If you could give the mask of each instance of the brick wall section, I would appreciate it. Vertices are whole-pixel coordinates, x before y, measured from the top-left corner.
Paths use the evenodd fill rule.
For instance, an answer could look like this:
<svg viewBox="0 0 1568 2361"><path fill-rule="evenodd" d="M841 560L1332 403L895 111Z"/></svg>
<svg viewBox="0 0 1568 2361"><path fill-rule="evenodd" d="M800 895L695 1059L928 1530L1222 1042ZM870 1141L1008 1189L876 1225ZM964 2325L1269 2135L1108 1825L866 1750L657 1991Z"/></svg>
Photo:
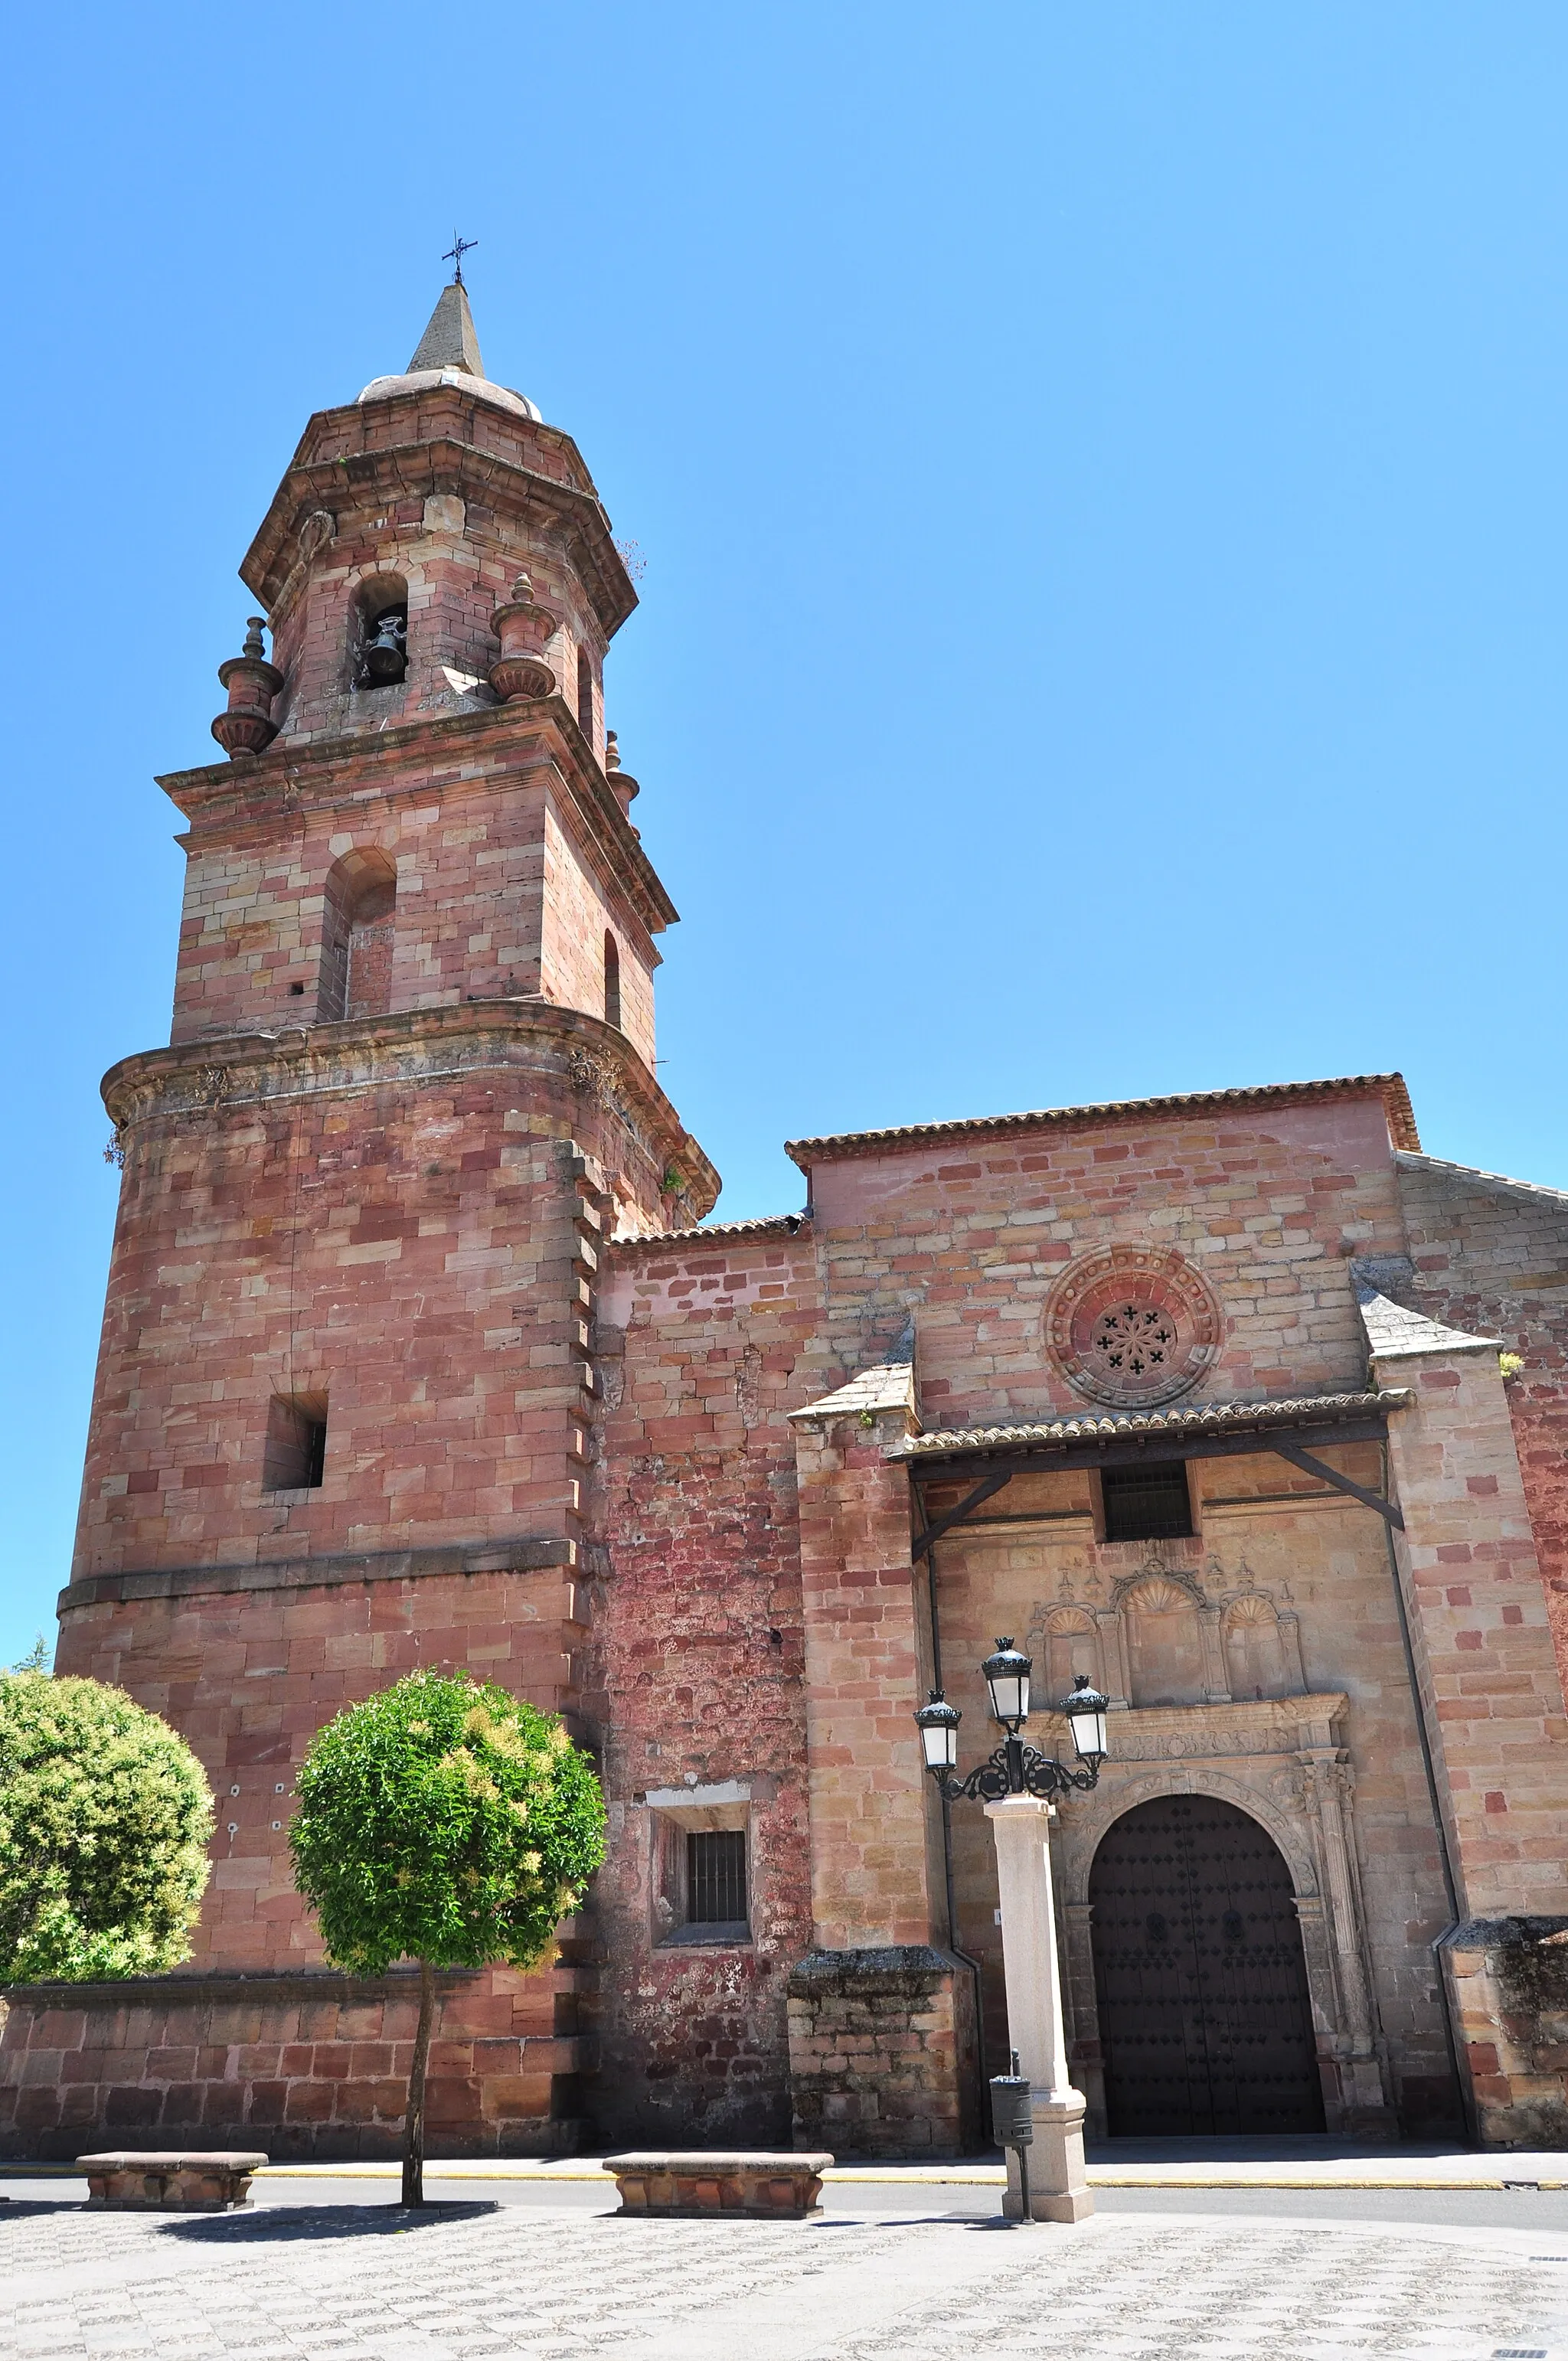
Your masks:
<svg viewBox="0 0 1568 2361"><path fill-rule="evenodd" d="M811 1804L813 1940L825 1952L927 1943L944 1931L936 1821L911 1719L924 1664L922 1583L913 1567L908 1477L905 1467L885 1455L914 1426L908 1416L868 1414L822 1422L795 1414Z"/></svg>
<svg viewBox="0 0 1568 2361"><path fill-rule="evenodd" d="M810 1245L778 1224L761 1235L680 1244L622 1242L609 1252L596 1341L603 1394L589 1488L605 1541L602 1580L595 1583L590 1702L605 1732L604 1776L610 1814L610 1853L597 1885L598 1925L616 1971L606 1979L596 2020L604 2061L592 2101L601 2136L781 2144L789 2135L784 1981L811 1938L801 1608L793 1438L782 1414L799 1393L798 1359L814 1318ZM752 1940L744 1946L691 1949L665 1944L655 1879L657 1830L647 1793L729 1781L749 1786Z"/></svg>
<svg viewBox="0 0 1568 2361"><path fill-rule="evenodd" d="M503 1022L483 1036L462 1016L338 1027L235 1060L214 1084L215 1105L190 1053L158 1053L117 1070L110 1102L132 1106L86 1463L76 1562L77 1576L571 1534L576 1527L589 1369L572 1165L580 1140L598 1152L595 1168L633 1203L658 1205L658 1137L605 1104L591 1067L607 1028L560 1016ZM327 1396L325 1477L313 1493L262 1490L264 1434L273 1392Z"/></svg>
<svg viewBox="0 0 1568 2361"><path fill-rule="evenodd" d="M1412 1387L1414 1401L1388 1422L1391 1483L1406 1523L1396 1542L1428 1722L1439 1736L1436 1767L1463 1912L1479 1916L1503 1916L1527 1905L1545 1913L1568 1908L1568 1876L1563 1850L1563 1809L1568 1773L1568 1728L1506 1396L1495 1353L1483 1347L1376 1359L1378 1382Z"/></svg>
<svg viewBox="0 0 1568 2361"><path fill-rule="evenodd" d="M419 2004L408 1972L382 1982L325 1974L273 1978L176 1976L117 1985L18 1987L0 2026L0 2139L9 2156L71 2157L104 2137L131 2144L227 2146L245 2136L276 2158L388 2157L401 2151L402 2115ZM525 1980L505 1971L442 1976L428 2088L427 2135L436 2154L563 2154L576 2143L580 2130L572 2110L586 2045L571 2032L583 1971L571 1963L569 1938L563 1961Z"/></svg>
<svg viewBox="0 0 1568 2361"><path fill-rule="evenodd" d="M315 1731L345 1707L422 1666L448 1673L466 1667L547 1709L576 1714L573 1658L587 1642L586 1594L570 1567L554 1566L532 1572L471 1572L312 1585L290 1568L269 1587L216 1588L174 1597L139 1597L133 1579L129 1595L71 1610L61 1624L60 1669L119 1686L177 1726L200 1756L215 1789L217 1830L212 1881L195 1939L196 1966L286 1971L321 1960L315 1926L294 1890L286 1839L295 1773Z"/></svg>
<svg viewBox="0 0 1568 2361"><path fill-rule="evenodd" d="M789 2021L795 2145L804 2148L828 2147L837 2154L881 2158L954 2156L967 2152L981 2136L972 1979L969 1971L944 1952L923 1946L808 1954L789 1982Z"/></svg>
<svg viewBox="0 0 1568 2361"><path fill-rule="evenodd" d="M613 928L621 955L622 1034L651 1071L654 1052L652 974L661 961L653 938L672 916L607 783L567 738L570 722L561 703L456 715L406 735L411 743L339 741L302 759L281 741L260 761L171 774L161 783L191 819L172 1034L175 1043L313 1020L320 981L328 880L335 863L353 851L382 854L398 873L390 966L392 1012L531 995L604 1017L604 931Z"/></svg>
<svg viewBox="0 0 1568 2361"><path fill-rule="evenodd" d="M1041 1331L1047 1297L1064 1268L1080 1254L1113 1244L1179 1249L1204 1275L1224 1310L1225 1344L1200 1400L1314 1393L1361 1383L1365 1355L1346 1266L1350 1256L1404 1252L1404 1230L1383 1103L1374 1090L1354 1095L1216 1113L1129 1114L987 1138L820 1156L809 1164L816 1229L823 1261L828 1359L846 1370L878 1358L917 1304L921 1400L927 1425L955 1427L1082 1411L1083 1404L1044 1354Z"/></svg>
<svg viewBox="0 0 1568 2361"><path fill-rule="evenodd" d="M1560 1667L1568 1682L1568 1196L1406 1153L1398 1158L1399 1181L1416 1279L1415 1302L1431 1316L1475 1334L1497 1337L1526 1365L1507 1389L1509 1407Z"/></svg>

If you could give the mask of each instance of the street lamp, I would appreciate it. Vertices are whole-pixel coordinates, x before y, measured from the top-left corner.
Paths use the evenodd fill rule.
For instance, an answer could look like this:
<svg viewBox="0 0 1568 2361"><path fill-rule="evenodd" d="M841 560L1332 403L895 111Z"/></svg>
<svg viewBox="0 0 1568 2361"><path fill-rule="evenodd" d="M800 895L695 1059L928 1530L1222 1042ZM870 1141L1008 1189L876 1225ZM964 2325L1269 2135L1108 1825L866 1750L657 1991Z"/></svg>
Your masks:
<svg viewBox="0 0 1568 2361"><path fill-rule="evenodd" d="M1076 1766L1036 1752L1020 1735L1029 1713L1032 1660L1002 1637L982 1667L993 1718L1006 1734L989 1758L961 1780L956 1774L959 1711L938 1690L916 1712L925 1765L946 1801L982 1798L995 1843L1008 2022L1015 2044L1013 2074L992 2081L993 2126L1012 2159L1004 2211L1025 2219L1081 2220L1094 2210L1085 2176L1082 2148L1083 2095L1071 2086L1068 2065L1047 1836L1051 1796L1095 1788L1106 1755L1108 1699L1081 1675L1058 1708L1071 1728ZM1031 2177L1026 2154L1033 2145L1038 2160Z"/></svg>
<svg viewBox="0 0 1568 2361"><path fill-rule="evenodd" d="M987 1761L960 1781L955 1777L959 1713L938 1691L914 1715L920 1732L926 1767L948 1800L980 1797L991 1803L1010 1795L1029 1795L1042 1801L1058 1794L1094 1789L1107 1751L1105 1721L1110 1700L1080 1674L1071 1693L1057 1708L1068 1719L1080 1767L1074 1768L1027 1745L1019 1734L1029 1715L1032 1660L1015 1649L1011 1638L1001 1638L981 1669L989 1692L992 1715L1007 1734Z"/></svg>

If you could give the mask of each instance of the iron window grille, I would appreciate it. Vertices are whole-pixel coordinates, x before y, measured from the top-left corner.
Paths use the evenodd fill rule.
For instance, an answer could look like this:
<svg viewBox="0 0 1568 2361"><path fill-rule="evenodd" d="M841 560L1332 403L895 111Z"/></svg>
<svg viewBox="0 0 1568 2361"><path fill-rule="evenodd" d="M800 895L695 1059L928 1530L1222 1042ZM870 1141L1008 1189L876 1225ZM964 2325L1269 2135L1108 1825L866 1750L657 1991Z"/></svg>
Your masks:
<svg viewBox="0 0 1568 2361"><path fill-rule="evenodd" d="M687 1922L694 1925L744 1924L748 1918L746 1839L744 1831L707 1831L687 1835Z"/></svg>
<svg viewBox="0 0 1568 2361"><path fill-rule="evenodd" d="M1190 1536L1192 1530L1190 1499L1185 1463L1178 1462L1124 1468L1106 1468L1102 1474L1105 1539L1108 1543Z"/></svg>

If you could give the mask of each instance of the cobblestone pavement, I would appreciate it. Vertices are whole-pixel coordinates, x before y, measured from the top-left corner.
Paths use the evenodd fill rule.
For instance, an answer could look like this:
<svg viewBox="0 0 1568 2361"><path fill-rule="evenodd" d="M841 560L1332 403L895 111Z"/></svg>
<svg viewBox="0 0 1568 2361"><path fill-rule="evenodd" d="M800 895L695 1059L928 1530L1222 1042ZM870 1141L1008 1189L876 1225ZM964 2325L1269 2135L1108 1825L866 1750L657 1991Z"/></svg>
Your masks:
<svg viewBox="0 0 1568 2361"><path fill-rule="evenodd" d="M1568 2240L1548 2238L1539 2257L1524 2235L1100 2216L1074 2230L933 2220L785 2224L661 2223L446 2204L412 2218L390 2207L286 2207L225 2218L92 2213L75 2206L14 2204L0 2208L0 2356L13 2361L470 2361L516 2356L530 2361L913 2361L917 2355L996 2356L996 2361L1485 2361L1514 2353L1568 2361Z"/></svg>

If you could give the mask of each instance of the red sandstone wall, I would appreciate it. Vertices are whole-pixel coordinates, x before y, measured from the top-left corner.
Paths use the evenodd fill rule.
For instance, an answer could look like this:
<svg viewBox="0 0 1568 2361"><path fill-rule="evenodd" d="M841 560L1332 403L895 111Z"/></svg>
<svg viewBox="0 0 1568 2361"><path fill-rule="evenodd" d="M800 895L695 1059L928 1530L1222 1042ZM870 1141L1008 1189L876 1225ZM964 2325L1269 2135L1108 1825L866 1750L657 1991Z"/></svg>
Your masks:
<svg viewBox="0 0 1568 2361"><path fill-rule="evenodd" d="M392 783L368 757L346 762L320 789L282 843L266 812L241 806L192 830L171 1038L177 1044L218 1033L313 1023L316 1014L327 879L337 860L352 851L382 852L397 868L390 1010L463 1005L468 1001L532 994L604 1017L603 940L612 926L621 952L622 1032L651 1070L654 1052L652 972L660 959L646 928L587 850L536 740L488 746L477 764L467 742L404 758ZM378 792L367 803L362 788L373 777Z"/></svg>
<svg viewBox="0 0 1568 2361"><path fill-rule="evenodd" d="M467 453L491 454L598 502L587 471L569 437L450 387L319 413L307 427L294 462L314 462L313 479L291 473L280 495L291 546L295 520L323 513L335 529L283 584L273 606L274 660L287 676L273 716L292 741L387 727L450 706L456 689L446 670L482 681L500 651L491 619L521 569L530 573L535 598L561 616L563 627L546 652L575 717L576 647L586 642L599 669L605 650L605 631L576 566L562 515L518 513L519 480L502 475L499 495ZM410 590L409 671L401 684L349 699L349 612L359 583L385 576L401 577ZM407 469L381 455L433 440L445 446L437 459L422 456ZM342 461L323 495L320 467ZM603 753L602 716L596 716L594 752Z"/></svg>
<svg viewBox="0 0 1568 2361"><path fill-rule="evenodd" d="M554 1712L570 1708L575 1693L573 1658L587 1643L587 1600L573 1569L561 1565L525 1571L452 1573L301 1586L297 1569L280 1569L267 1587L210 1588L187 1595L107 1599L71 1611L62 1621L59 1669L117 1685L181 1730L204 1763L217 1796L214 1872L191 1965L260 1971L316 1962L323 1957L313 1923L293 1888L286 1839L295 1772L315 1731L345 1706L422 1667L448 1672L466 1668ZM244 1571L235 1578L266 1583L265 1570Z"/></svg>
<svg viewBox="0 0 1568 2361"><path fill-rule="evenodd" d="M799 1567L795 1524L794 1444L782 1413L801 1397L801 1350L813 1324L815 1283L809 1245L780 1235L619 1248L612 1256L598 1334L605 1410L595 1489L603 1505L607 1573L595 1592L595 1694L605 1732L612 1850L597 1888L598 1924L609 1960L598 2020L603 2065L591 2101L601 2135L788 2144L786 1982L811 1938ZM753 1942L722 1950L660 1948L651 1873L654 1832L645 1794L687 1783L750 1782Z"/></svg>
<svg viewBox="0 0 1568 2361"><path fill-rule="evenodd" d="M811 1172L816 1232L823 1259L829 1355L844 1369L858 1366L868 1336L896 1336L908 1306L918 1305L920 1391L927 1425L950 1427L1081 1411L1084 1405L1043 1354L1041 1320L1051 1286L1077 1255L1113 1243L1179 1248L1205 1275L1226 1315L1223 1356L1199 1399L1307 1394L1362 1384L1366 1359L1346 1264L1353 1255L1403 1251L1403 1224L1383 1105L1374 1094L1260 1109L1141 1115L971 1141L953 1141L820 1160Z"/></svg>
<svg viewBox="0 0 1568 2361"><path fill-rule="evenodd" d="M1431 1159L1405 1155L1399 1159L1399 1180L1415 1272L1416 1302L1432 1316L1475 1334L1495 1335L1525 1364L1506 1389L1560 1668L1568 1684L1568 1197Z"/></svg>
<svg viewBox="0 0 1568 2361"><path fill-rule="evenodd" d="M580 1356L571 1260L575 1250L559 1125L516 1104L535 1091L488 1075L460 1076L410 1091L394 1085L150 1119L132 1134L115 1236L85 1470L76 1576L562 1533L576 1504L570 1418ZM324 1393L329 1408L324 1482L309 1496L263 1491L264 1436L273 1391Z"/></svg>

